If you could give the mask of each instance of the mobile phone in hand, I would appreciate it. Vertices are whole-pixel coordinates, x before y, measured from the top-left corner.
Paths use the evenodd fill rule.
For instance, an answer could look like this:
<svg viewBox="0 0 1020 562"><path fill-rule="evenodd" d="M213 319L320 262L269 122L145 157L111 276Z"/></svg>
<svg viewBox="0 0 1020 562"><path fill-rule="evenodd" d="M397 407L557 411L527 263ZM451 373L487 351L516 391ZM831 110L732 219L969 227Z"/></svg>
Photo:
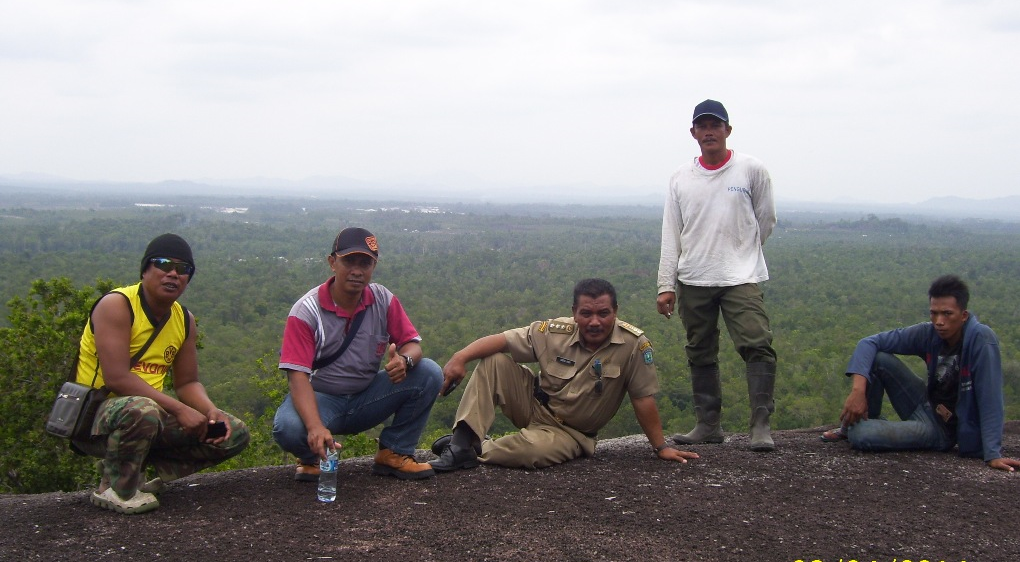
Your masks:
<svg viewBox="0 0 1020 562"><path fill-rule="evenodd" d="M459 381L453 381L442 394L443 397L447 396L453 392L457 387L459 385Z"/></svg>
<svg viewBox="0 0 1020 562"><path fill-rule="evenodd" d="M206 435L206 439L216 439L225 436L227 428L225 422L221 421L217 421L208 425Z"/></svg>

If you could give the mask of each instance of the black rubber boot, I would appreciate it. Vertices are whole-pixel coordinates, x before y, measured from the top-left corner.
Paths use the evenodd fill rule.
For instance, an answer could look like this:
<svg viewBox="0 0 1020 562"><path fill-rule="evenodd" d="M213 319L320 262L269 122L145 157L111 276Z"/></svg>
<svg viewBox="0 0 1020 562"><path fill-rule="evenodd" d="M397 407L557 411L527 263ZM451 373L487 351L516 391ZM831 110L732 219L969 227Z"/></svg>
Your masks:
<svg viewBox="0 0 1020 562"><path fill-rule="evenodd" d="M690 433L674 435L673 440L679 444L714 443L722 443L724 440L720 424L720 416L722 400L720 374L718 364L712 364L707 366L691 367L693 399L697 421L695 428Z"/></svg>
<svg viewBox="0 0 1020 562"><path fill-rule="evenodd" d="M776 447L770 433L770 417L774 410L774 387L776 368L775 363L756 362L747 364L747 380L750 406L751 410L750 421L750 447L752 451L763 452L773 451Z"/></svg>

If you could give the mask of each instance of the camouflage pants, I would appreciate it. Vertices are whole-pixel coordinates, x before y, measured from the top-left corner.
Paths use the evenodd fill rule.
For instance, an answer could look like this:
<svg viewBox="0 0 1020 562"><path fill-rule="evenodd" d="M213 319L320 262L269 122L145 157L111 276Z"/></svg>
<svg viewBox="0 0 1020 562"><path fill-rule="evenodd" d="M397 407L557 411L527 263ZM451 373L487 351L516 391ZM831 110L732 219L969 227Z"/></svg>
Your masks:
<svg viewBox="0 0 1020 562"><path fill-rule="evenodd" d="M146 467L151 465L163 481L175 480L219 463L240 453L249 442L249 431L242 421L227 414L232 433L229 439L217 445L201 442L196 437L185 432L174 417L166 412L153 400L137 396L125 396L108 399L101 404L92 427L92 440L88 442L75 441L75 445L85 453L101 459L103 481L108 483L120 497L131 498L139 486Z"/></svg>

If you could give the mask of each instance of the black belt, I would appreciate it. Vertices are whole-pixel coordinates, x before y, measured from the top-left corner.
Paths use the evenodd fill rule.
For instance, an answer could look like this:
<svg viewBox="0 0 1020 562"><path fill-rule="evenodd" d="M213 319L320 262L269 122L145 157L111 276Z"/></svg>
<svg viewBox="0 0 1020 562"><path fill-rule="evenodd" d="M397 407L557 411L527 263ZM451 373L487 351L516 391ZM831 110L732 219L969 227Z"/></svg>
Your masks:
<svg viewBox="0 0 1020 562"><path fill-rule="evenodd" d="M555 413L549 404L550 397L540 386L539 378L537 375L534 379L534 389L533 393L535 397L539 402L550 414L557 422L564 426L572 429L581 433L587 437L593 439L597 438L597 433L593 432L585 432L572 427L568 424L559 416Z"/></svg>

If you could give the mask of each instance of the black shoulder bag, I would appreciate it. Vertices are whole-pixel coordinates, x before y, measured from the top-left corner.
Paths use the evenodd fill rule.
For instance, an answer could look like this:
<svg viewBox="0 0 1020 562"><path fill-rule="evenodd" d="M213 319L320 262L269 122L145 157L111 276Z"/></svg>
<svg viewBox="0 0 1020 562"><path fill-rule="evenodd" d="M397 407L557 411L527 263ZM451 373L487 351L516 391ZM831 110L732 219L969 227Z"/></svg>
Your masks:
<svg viewBox="0 0 1020 562"><path fill-rule="evenodd" d="M313 372L329 365L336 361L346 350L355 337L364 317L365 313L367 309L363 309L357 314L353 320L350 328L339 350L327 357L314 361L312 366Z"/></svg>
<svg viewBox="0 0 1020 562"><path fill-rule="evenodd" d="M100 388L93 387L98 374L98 368L90 385L83 385L76 382L77 376L78 356L77 352L67 379L59 390L45 427L46 431L54 436L80 441L88 441L91 437L91 428L100 405L109 396L109 390L104 386ZM137 364L168 321L169 314L157 324L152 334L138 352L131 357L130 369Z"/></svg>

